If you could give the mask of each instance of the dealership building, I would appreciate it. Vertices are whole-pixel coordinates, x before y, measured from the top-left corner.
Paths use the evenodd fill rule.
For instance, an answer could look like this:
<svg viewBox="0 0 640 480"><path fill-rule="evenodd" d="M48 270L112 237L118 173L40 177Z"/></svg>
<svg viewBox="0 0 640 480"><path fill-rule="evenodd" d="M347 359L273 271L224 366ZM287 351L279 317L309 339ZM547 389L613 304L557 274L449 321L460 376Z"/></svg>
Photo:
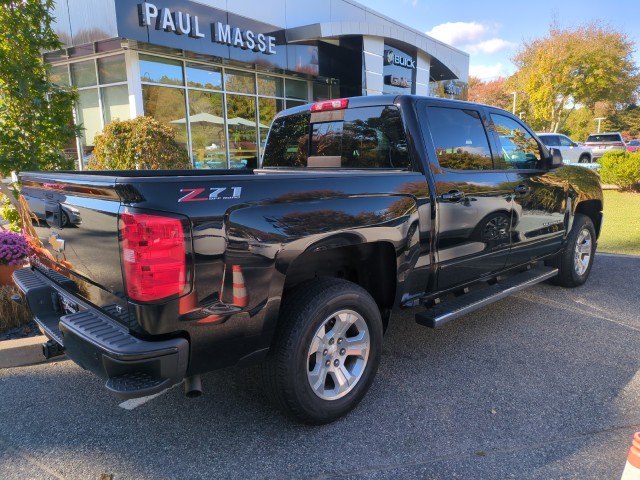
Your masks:
<svg viewBox="0 0 640 480"><path fill-rule="evenodd" d="M351 96L390 93L440 96L465 99L468 81L469 55L350 0L316 0L311 3L294 0L203 0L196 2L185 0L141 2L129 0L58 0L54 11L55 29L65 48L45 54L46 61L52 65L51 75L56 84L76 86L79 97L75 120L85 128L76 146L80 169L90 156L96 135L110 121L148 115L174 128L178 142L188 149L195 168L240 168L257 164L271 121L277 112L289 107L315 101Z"/></svg>

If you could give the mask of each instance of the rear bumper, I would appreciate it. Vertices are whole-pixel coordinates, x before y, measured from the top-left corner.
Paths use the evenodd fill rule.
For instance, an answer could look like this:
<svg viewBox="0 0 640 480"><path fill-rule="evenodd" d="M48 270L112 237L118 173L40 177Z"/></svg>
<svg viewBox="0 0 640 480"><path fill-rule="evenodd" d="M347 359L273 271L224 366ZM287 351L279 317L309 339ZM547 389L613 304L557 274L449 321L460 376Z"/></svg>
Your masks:
<svg viewBox="0 0 640 480"><path fill-rule="evenodd" d="M69 283L64 289L37 270L22 269L14 273L14 281L25 296L31 312L45 335L63 347L66 355L82 367L94 373L106 381L105 387L120 398L129 399L154 394L182 381L187 371L189 352L189 342L183 337L157 341L142 340L130 334L128 330L105 314L75 296L70 296L68 288L74 283L62 276L63 281ZM79 312L66 315L59 311L58 298L61 294L78 304Z"/></svg>

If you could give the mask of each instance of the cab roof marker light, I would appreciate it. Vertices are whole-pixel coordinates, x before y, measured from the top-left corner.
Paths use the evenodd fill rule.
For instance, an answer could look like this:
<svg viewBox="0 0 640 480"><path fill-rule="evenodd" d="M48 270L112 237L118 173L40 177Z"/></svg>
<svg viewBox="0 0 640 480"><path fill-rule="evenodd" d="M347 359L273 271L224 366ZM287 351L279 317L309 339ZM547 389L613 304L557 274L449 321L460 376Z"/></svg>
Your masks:
<svg viewBox="0 0 640 480"><path fill-rule="evenodd" d="M328 100L319 102L312 105L311 112L315 112L331 110L346 109L348 106L349 100L345 98L341 99Z"/></svg>

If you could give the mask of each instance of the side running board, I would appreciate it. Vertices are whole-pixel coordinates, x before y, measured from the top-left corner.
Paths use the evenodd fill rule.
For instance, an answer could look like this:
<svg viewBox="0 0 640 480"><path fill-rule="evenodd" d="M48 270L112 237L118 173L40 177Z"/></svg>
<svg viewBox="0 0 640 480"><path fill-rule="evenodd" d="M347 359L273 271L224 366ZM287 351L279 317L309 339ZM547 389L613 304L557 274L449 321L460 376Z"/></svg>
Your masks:
<svg viewBox="0 0 640 480"><path fill-rule="evenodd" d="M508 278L493 285L463 295L431 307L424 311L417 313L415 317L417 323L432 328L438 328L459 317L502 299L514 293L558 275L558 268L540 266Z"/></svg>

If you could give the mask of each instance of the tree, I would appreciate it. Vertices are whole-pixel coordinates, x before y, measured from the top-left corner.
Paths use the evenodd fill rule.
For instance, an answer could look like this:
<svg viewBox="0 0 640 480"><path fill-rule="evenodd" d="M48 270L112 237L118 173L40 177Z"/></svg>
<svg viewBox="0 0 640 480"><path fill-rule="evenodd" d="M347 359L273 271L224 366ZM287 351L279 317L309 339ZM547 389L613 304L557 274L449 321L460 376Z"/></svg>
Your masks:
<svg viewBox="0 0 640 480"><path fill-rule="evenodd" d="M115 120L106 126L102 134L96 135L93 156L88 165L89 170L122 170L145 169L191 169L188 152L176 142L174 130L169 126L161 123L151 117L140 116L133 119L123 121Z"/></svg>
<svg viewBox="0 0 640 480"><path fill-rule="evenodd" d="M592 109L597 101L607 101L615 104L628 103L640 82L637 69L632 57L634 44L625 33L612 31L597 23L593 23L570 30L552 25L546 37L525 43L512 60L518 69L513 77L515 90L527 97L533 114L533 123L546 131L556 132L563 126L571 111L581 104Z"/></svg>
<svg viewBox="0 0 640 480"><path fill-rule="evenodd" d="M501 77L491 81L483 82L479 77L469 76L468 99L469 101L491 105L505 109L510 110L512 98L511 93L507 86L507 79Z"/></svg>
<svg viewBox="0 0 640 480"><path fill-rule="evenodd" d="M49 13L53 8L54 0L16 0L12 2L3 2L0 6L0 29L3 33L0 43L0 173L7 176L11 171L73 168L73 160L66 159L63 153L64 148L80 131L74 126L72 110L76 93L54 85L47 77L47 67L40 52L60 49L61 45L52 27L53 19Z"/></svg>

